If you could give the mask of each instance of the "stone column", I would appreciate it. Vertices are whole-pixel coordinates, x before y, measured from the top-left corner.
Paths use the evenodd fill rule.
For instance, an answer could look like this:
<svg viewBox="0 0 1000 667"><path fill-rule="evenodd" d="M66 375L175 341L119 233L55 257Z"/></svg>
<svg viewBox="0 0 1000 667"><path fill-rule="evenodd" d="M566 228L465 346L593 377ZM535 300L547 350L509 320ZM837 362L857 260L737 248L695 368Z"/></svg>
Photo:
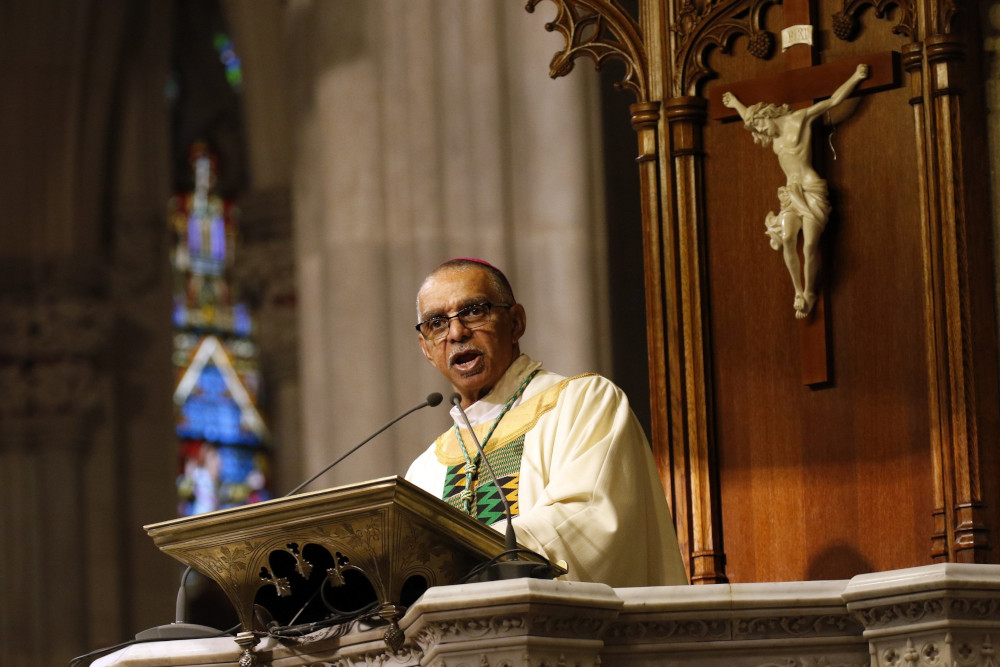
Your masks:
<svg viewBox="0 0 1000 667"><path fill-rule="evenodd" d="M109 309L96 301L64 297L27 303L4 299L0 306L0 506L5 508L0 527L0 568L9 575L0 579L0 633L18 640L1 644L0 663L15 665L56 661L68 649L83 650L88 638L87 558L86 553L87 506L83 474L96 417L107 403L107 388L102 384L98 358L106 344ZM59 628L60 641L51 641L50 628Z"/></svg>
<svg viewBox="0 0 1000 667"><path fill-rule="evenodd" d="M423 277L440 262L455 256L477 255L499 264L509 275L530 319L522 349L564 375L600 369L605 341L602 244L603 222L598 166L596 78L550 81L543 65L559 47L560 38L545 31L545 16L527 14L518 3L417 0L410 2L333 0L321 3L289 3L285 13L290 62L296 68L290 106L295 131L291 189L301 336L302 453L300 478L307 478L394 416L420 402L430 391L451 392L445 381L419 354L415 330L415 293ZM400 473L450 423L442 408L421 411L389 431L317 482L315 488Z"/></svg>

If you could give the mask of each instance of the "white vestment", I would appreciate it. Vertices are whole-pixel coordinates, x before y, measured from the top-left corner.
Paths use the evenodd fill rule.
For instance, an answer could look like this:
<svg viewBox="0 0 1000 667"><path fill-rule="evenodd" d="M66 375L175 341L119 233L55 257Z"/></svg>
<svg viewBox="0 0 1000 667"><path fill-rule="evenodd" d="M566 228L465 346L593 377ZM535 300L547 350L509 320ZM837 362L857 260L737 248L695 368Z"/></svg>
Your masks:
<svg viewBox="0 0 1000 667"><path fill-rule="evenodd" d="M566 378L539 368L540 364L523 355L514 362L490 393L465 411L481 441L507 401L531 371L540 370L499 423L484 447L493 462L491 453L523 436L523 452L517 481L515 531L519 543L554 562L563 561L568 567L567 580L602 582L615 587L684 584L687 579L670 514L647 440L621 389L597 374ZM441 435L410 467L405 478L440 499L449 469L466 461L453 428ZM461 428L464 441L474 457L476 448L466 428ZM465 424L455 407L451 414L460 428ZM478 476L478 486L489 484L485 469ZM503 521L493 525L503 531Z"/></svg>

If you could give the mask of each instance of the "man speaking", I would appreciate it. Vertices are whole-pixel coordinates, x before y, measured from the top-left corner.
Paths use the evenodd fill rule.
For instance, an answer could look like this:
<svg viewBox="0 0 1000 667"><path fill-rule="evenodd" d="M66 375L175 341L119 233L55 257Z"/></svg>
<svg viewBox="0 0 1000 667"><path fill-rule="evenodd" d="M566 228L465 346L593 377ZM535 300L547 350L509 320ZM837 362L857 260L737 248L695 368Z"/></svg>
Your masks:
<svg viewBox="0 0 1000 667"><path fill-rule="evenodd" d="M688 582L671 519L646 438L621 389L595 373L566 378L546 370L518 349L526 327L526 310L516 302L509 281L499 269L482 260L459 257L437 267L423 282L417 295L418 341L425 358L447 378L458 395L510 504L517 542L553 561L566 562L569 580L600 582L616 587L683 584ZM410 467L405 478L488 525L504 519L504 508L457 407L451 410L455 425L439 437Z"/></svg>

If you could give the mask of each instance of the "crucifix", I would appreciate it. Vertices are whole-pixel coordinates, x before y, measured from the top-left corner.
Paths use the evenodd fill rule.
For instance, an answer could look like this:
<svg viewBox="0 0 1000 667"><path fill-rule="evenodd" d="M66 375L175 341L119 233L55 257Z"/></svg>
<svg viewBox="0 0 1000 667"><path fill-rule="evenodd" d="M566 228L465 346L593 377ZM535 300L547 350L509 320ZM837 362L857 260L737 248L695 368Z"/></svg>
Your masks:
<svg viewBox="0 0 1000 667"><path fill-rule="evenodd" d="M774 141L774 150L788 179L787 185L779 188L780 213L768 213L766 224L772 247L783 251L796 291L794 306L799 332L803 384L812 386L827 383L830 378L827 342L826 295L821 281L818 290L813 284L818 267L818 253L814 246L830 212L826 191L826 182L817 176L808 162L811 158L811 136L808 126L820 113L830 110L857 89L871 92L898 85L896 54L889 52L818 65L812 37L811 0L785 0L783 4L786 27L781 33L787 71L775 76L738 82L710 93L709 117L722 121L738 114L754 134L755 140L766 145ZM772 104L755 104L748 109L740 100L766 100ZM805 242L800 247L800 229Z"/></svg>

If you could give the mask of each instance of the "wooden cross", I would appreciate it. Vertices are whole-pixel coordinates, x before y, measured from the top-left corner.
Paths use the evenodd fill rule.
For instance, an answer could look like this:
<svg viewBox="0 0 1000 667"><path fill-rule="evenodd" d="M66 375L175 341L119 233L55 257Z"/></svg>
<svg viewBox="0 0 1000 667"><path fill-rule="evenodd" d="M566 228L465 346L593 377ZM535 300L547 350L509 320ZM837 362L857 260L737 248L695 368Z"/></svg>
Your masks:
<svg viewBox="0 0 1000 667"><path fill-rule="evenodd" d="M870 68L869 77L858 85L854 92L875 92L899 85L898 53L886 52L819 65L815 65L818 53L810 43L799 43L789 46L784 52L785 72L777 75L734 83L725 87L717 86L710 92L709 117L714 120L727 120L738 116L736 111L723 105L722 94L728 90L741 100L751 102L764 101L778 104L785 103L794 109L804 108L829 95L842 83L849 78L859 64L867 64ZM798 321L803 384L810 386L823 385L830 381L829 356L827 346L826 296L828 281L821 279L816 302L809 317ZM786 30L807 29L812 25L812 0L783 0Z"/></svg>

